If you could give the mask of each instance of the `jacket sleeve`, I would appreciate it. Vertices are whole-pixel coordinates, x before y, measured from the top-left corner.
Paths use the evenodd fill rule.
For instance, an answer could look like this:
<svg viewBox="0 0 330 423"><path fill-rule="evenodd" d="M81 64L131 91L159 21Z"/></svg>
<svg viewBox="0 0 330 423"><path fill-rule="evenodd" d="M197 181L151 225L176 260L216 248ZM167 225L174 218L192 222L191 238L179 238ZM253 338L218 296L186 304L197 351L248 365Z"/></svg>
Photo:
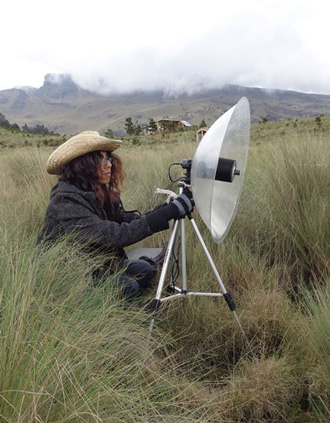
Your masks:
<svg viewBox="0 0 330 423"><path fill-rule="evenodd" d="M119 218L121 222L124 222L129 223L132 221L140 218L141 214L140 212L136 210L132 211L126 211L121 201L120 201L118 209Z"/></svg>
<svg viewBox="0 0 330 423"><path fill-rule="evenodd" d="M106 220L102 220L89 201L78 195L73 195L65 196L65 195L53 200L52 214L63 233L73 233L83 241L89 243L91 242L100 247L118 247L122 248L135 243L151 235L156 232L169 228L168 221L164 213L152 213L135 218L129 222L115 223L117 222Z"/></svg>

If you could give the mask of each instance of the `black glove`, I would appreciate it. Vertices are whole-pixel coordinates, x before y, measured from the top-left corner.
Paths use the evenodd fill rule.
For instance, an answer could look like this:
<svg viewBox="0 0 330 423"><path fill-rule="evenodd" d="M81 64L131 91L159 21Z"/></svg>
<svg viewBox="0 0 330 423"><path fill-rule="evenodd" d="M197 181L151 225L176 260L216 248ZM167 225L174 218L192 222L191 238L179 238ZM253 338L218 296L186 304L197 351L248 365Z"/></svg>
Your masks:
<svg viewBox="0 0 330 423"><path fill-rule="evenodd" d="M193 206L192 202L188 196L184 193L183 193L178 196L168 205L164 207L164 210L167 220L176 219L182 218L193 211Z"/></svg>
<svg viewBox="0 0 330 423"><path fill-rule="evenodd" d="M184 194L188 197L191 202L193 209L195 205L195 203L193 199L193 194L191 190L187 187L186 186L183 190L183 194Z"/></svg>
<svg viewBox="0 0 330 423"><path fill-rule="evenodd" d="M147 221L152 232L155 233L169 228L168 221L175 219L179 219L183 217L193 211L194 203L191 192L188 188L184 188L183 193L177 197L169 204L164 204L157 207L144 215Z"/></svg>

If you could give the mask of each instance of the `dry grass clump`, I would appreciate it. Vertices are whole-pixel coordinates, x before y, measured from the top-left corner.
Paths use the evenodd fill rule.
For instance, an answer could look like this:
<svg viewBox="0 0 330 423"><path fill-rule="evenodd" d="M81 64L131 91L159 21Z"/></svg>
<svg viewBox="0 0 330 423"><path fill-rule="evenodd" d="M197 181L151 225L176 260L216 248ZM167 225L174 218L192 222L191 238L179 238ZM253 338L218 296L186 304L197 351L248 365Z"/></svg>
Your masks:
<svg viewBox="0 0 330 423"><path fill-rule="evenodd" d="M244 245L237 244L234 239L225 240L225 245L220 247L213 256L226 288L231 293L236 304L236 311L256 356L272 355L274 351L281 352L293 330L292 324L295 319L295 313L286 294L280 287L279 270L275 267L269 270L264 262L250 253ZM179 332L187 337L181 339L185 352L189 347L189 353L198 357L199 363L203 361L200 355L201 350L208 352L202 355L205 359L205 368L211 368L220 372L227 371L228 363L232 364L249 354L249 346L234 317L223 298L198 298L182 298L179 303L168 305L166 323L173 332ZM221 292L214 275L203 254L197 246L189 259L188 285L190 290L206 292Z"/></svg>
<svg viewBox="0 0 330 423"><path fill-rule="evenodd" d="M255 361L245 361L243 365L234 370L232 377L229 381L228 394L231 399L231 410L229 411L232 421L249 422L253 423L266 422L290 421L290 414L292 403L296 401L298 387L296 379L292 370L292 364L288 363L286 359L282 358L278 359L271 357L267 359L262 359Z"/></svg>
<svg viewBox="0 0 330 423"><path fill-rule="evenodd" d="M330 327L329 323L330 319L330 280L327 280L324 286L315 287L311 292L305 292L307 312L308 314L308 326L306 332L306 339L305 346L308 350L310 354L310 367L308 373L309 386L308 395L314 407L318 410L319 414L324 415L330 418Z"/></svg>
<svg viewBox="0 0 330 423"><path fill-rule="evenodd" d="M284 293L278 290L269 288L270 289L252 289L243 295L234 298L237 307L236 311L243 327L245 335L240 329L233 314L229 310L223 298L216 299L206 298L180 299L180 303L168 305L166 317L166 324L162 326L181 336L176 343L176 349L181 350L184 358L188 362L191 369L198 367L213 380L217 380L227 374L232 365L251 356L250 345L252 348L254 357L272 357L275 351L277 355L287 354L287 345L295 334L296 326L296 315Z"/></svg>
<svg viewBox="0 0 330 423"><path fill-rule="evenodd" d="M254 350L256 355L260 355L267 356L272 355L276 350L276 354L280 354L286 344L287 340L293 330L292 325L295 319L295 314L291 307L287 298L284 293L275 288L266 290L258 290L252 289L245 298L245 303L240 305L243 310L242 317L242 321Z"/></svg>

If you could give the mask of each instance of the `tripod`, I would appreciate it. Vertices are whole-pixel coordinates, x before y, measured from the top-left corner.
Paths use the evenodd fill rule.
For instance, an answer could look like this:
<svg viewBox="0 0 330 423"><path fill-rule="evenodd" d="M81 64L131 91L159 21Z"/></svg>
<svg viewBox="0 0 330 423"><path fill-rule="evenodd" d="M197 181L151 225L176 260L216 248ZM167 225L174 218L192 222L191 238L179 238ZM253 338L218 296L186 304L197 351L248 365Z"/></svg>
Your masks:
<svg viewBox="0 0 330 423"><path fill-rule="evenodd" d="M234 316L244 336L251 351L253 351L248 341L240 321L235 311L235 304L231 296L227 291L216 268L213 260L201 235L197 225L190 213L187 217L193 228L219 285L221 292L192 292L188 290L186 260L186 241L185 222L186 218L175 220L172 229L169 239L165 255L161 273L155 298L148 307L150 311L157 311L162 303L174 300L174 299L192 297L190 296L207 297L223 297ZM171 262L173 253L176 247L180 247L181 259L181 276L182 288L177 287L171 279L169 287L170 295L162 297L166 277L170 262ZM154 325L154 318L152 318L150 324L149 333L150 338ZM183 192L183 187L187 185L183 181L179 182L180 194ZM180 246L178 244L179 238L181 238ZM190 178L185 180L190 182Z"/></svg>

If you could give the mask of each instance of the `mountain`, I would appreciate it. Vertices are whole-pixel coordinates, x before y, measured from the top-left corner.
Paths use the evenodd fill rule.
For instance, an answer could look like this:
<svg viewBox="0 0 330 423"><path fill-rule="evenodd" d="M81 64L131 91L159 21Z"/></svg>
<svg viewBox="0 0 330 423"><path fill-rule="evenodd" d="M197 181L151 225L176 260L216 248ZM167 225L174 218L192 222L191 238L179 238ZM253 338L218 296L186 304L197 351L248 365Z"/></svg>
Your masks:
<svg viewBox="0 0 330 423"><path fill-rule="evenodd" d="M25 123L29 126L44 125L53 131L63 134L72 134L87 129L92 129L101 131L111 128L116 136L125 135L124 127L126 117L130 117L141 124L147 123L149 119L174 118L186 120L190 123L199 125L203 118L209 126L222 114L236 103L244 95L250 100L252 121L256 122L264 118L271 120L310 117L323 114L330 115L330 95L308 94L294 91L274 90L227 85L221 88L197 93L191 95L167 96L162 91L152 92L135 92L128 94L117 94L105 96L97 93L88 91L78 86L72 79L70 75L57 75L47 74L41 88L23 87L0 91L0 111L11 122L16 122L21 126Z"/></svg>
<svg viewBox="0 0 330 423"><path fill-rule="evenodd" d="M38 90L39 89L34 87L28 86L18 86L14 88L16 89L23 90L25 92L29 94L35 94Z"/></svg>

